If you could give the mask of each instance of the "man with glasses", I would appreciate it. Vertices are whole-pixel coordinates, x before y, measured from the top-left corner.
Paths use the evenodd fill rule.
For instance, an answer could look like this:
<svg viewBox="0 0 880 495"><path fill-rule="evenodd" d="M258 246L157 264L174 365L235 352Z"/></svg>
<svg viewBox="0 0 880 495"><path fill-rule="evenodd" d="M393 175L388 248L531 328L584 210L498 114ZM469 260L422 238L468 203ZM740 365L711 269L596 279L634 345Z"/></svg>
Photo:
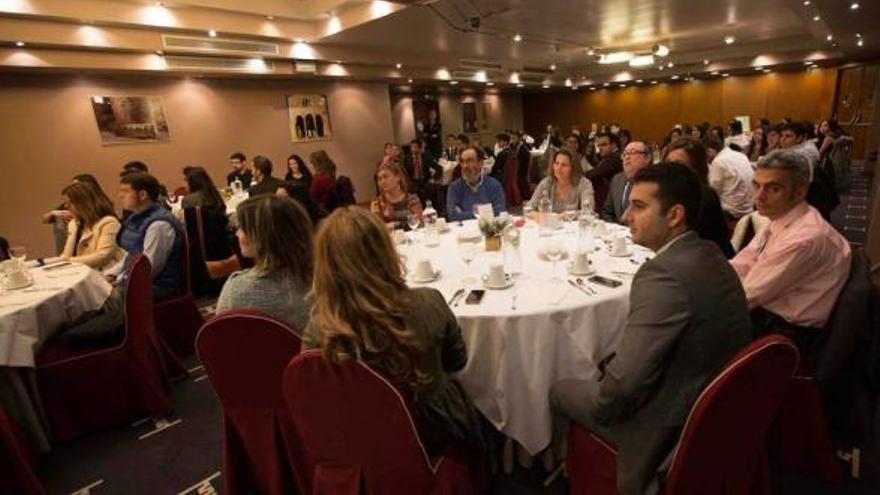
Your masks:
<svg viewBox="0 0 880 495"><path fill-rule="evenodd" d="M616 135L609 133L602 133L597 136L597 144L599 155L599 161L595 168L585 173L584 176L592 182L595 193L597 209L598 212L599 205L603 205L609 189L610 182L614 175L622 171L622 162L619 150L618 139Z"/></svg>
<svg viewBox="0 0 880 495"><path fill-rule="evenodd" d="M482 176L483 162L482 150L472 147L466 147L460 154L461 177L453 182L448 188L446 205L448 221L459 221L474 218L473 205L491 203L495 214L506 211L505 197L501 183L490 176Z"/></svg>
<svg viewBox="0 0 880 495"><path fill-rule="evenodd" d="M622 223L622 217L629 204L630 182L633 176L640 170L651 164L652 155L650 147L643 141L632 141L625 148L623 154L622 172L615 174L611 181L608 193L602 208L601 217L604 221Z"/></svg>

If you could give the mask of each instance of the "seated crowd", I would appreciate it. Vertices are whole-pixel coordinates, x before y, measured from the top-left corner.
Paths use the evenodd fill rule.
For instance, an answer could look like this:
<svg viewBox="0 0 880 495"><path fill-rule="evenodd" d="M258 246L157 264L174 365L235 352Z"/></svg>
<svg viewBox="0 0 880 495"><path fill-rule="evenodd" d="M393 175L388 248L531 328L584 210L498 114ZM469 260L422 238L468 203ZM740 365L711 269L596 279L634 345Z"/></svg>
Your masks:
<svg viewBox="0 0 880 495"><path fill-rule="evenodd" d="M324 150L311 153L307 164L296 154L288 156L284 179L275 178L270 158L232 153L226 183L250 192L214 242L228 245L228 250L203 262L232 260L217 301L217 311L255 309L302 332L304 348L316 348L331 361L362 360L397 387L412 406L422 441L435 454L450 444L463 444L479 451L487 449L485 423L451 374L465 366L468 356L457 320L439 290L408 288L389 231L407 227L432 199L450 222L475 218L476 205L491 204L496 214L517 206L555 211L593 210L605 221L628 225L634 242L657 253L640 267L632 282L629 312L618 348L599 363L599 380L563 380L554 386L549 400L558 416L578 422L619 447L618 483L621 493L642 493L657 483L656 472L670 452L701 389L733 354L755 337L776 331L790 337L803 352L820 336L849 273L852 254L848 243L826 220L835 196L835 154L849 142L835 122L823 122L814 140L811 125L786 122L775 127L763 122L747 139L738 120L726 129L710 129L709 124L676 126L662 146L634 138L618 125L601 126L585 137L576 127L563 141L552 125L538 146L547 151L533 162L523 133L498 133L494 150L470 143L467 136L447 136L444 146L411 141L404 155L396 144L388 144L375 173L377 193L367 209L355 205L351 180L337 176L336 165ZM175 216L166 191L140 161L125 165L118 188L121 217L94 177L80 174L62 190L64 205L47 214L43 221L67 220L67 241L60 256L104 272L115 287L101 309L67 325L56 338L72 346L97 345L119 338L123 329L124 277L135 254L143 253L151 262L154 300L164 300L184 291L183 251L190 209L226 218L226 200L203 167L188 167L185 174L186 193ZM731 228L757 215L766 220L736 252L731 242ZM443 186L444 164L454 163L456 179ZM8 245L0 238L0 257L8 256ZM484 166L487 156L495 161L488 171Z"/></svg>

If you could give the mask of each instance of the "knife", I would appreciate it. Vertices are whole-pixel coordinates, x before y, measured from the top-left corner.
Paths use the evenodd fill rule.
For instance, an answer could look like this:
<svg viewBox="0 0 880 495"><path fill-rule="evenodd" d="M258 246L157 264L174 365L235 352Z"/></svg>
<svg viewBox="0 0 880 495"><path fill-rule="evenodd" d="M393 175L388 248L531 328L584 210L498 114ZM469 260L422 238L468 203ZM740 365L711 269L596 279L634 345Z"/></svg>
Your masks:
<svg viewBox="0 0 880 495"><path fill-rule="evenodd" d="M458 298L464 293L465 289L461 288L456 291L450 299L447 304L452 305L456 300Z"/></svg>
<svg viewBox="0 0 880 495"><path fill-rule="evenodd" d="M580 286L573 281L571 280L567 280L568 283L585 294L589 296L595 295L589 292L584 288Z"/></svg>

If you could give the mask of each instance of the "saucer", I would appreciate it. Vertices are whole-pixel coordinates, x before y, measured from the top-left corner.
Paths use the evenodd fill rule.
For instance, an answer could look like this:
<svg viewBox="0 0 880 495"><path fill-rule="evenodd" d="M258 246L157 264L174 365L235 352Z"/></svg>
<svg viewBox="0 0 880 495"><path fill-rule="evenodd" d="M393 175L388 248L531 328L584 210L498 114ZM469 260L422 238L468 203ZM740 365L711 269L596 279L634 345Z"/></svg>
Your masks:
<svg viewBox="0 0 880 495"><path fill-rule="evenodd" d="M489 284L488 280L483 279L483 286L488 289L498 290L505 289L512 286L514 283L514 278L508 273L505 278L505 283L501 285L493 285Z"/></svg>
<svg viewBox="0 0 880 495"><path fill-rule="evenodd" d="M429 283L435 281L439 278L440 274L440 270L435 270L432 276L425 279L417 278L414 273L409 279L413 282L419 284Z"/></svg>
<svg viewBox="0 0 880 495"><path fill-rule="evenodd" d="M579 276L586 276L591 275L595 273L595 269L591 266L587 270L582 272L580 271L575 271L573 265L573 261L566 264L566 269L569 274ZM590 261L590 265L592 266L592 261Z"/></svg>
<svg viewBox="0 0 880 495"><path fill-rule="evenodd" d="M625 253L620 253L618 254L613 252L609 252L610 257L618 257L622 258L629 257L633 255L633 251L631 249L624 252Z"/></svg>
<svg viewBox="0 0 880 495"><path fill-rule="evenodd" d="M14 286L5 286L5 284L2 288L6 290L17 290L26 288L31 286L35 284L33 280L27 280L26 282L20 285Z"/></svg>

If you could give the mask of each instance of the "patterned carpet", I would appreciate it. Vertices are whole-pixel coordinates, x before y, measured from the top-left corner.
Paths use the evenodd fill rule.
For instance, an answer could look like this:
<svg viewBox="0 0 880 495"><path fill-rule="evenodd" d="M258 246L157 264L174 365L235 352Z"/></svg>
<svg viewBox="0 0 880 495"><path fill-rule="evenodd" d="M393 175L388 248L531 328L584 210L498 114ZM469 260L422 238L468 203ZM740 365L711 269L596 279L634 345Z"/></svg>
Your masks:
<svg viewBox="0 0 880 495"><path fill-rule="evenodd" d="M220 492L222 484L222 417L221 410L203 370L193 358L188 361L192 376L177 384L174 394L175 414L167 421L155 424L151 421L144 421L87 437L66 445L57 445L51 453L43 458L39 473L49 494L193 494L206 495ZM786 477L776 492L795 494L880 494L880 463L876 454L865 451L862 461L862 480L849 480L837 486L823 485L807 477L792 475ZM868 183L862 174L861 164L855 164L852 189L833 216L832 222L853 242L864 242L866 220ZM541 485L547 474L540 466L528 470L517 467L512 475L498 475L494 478L492 494L561 494L567 492L567 482L561 476L548 489Z"/></svg>

